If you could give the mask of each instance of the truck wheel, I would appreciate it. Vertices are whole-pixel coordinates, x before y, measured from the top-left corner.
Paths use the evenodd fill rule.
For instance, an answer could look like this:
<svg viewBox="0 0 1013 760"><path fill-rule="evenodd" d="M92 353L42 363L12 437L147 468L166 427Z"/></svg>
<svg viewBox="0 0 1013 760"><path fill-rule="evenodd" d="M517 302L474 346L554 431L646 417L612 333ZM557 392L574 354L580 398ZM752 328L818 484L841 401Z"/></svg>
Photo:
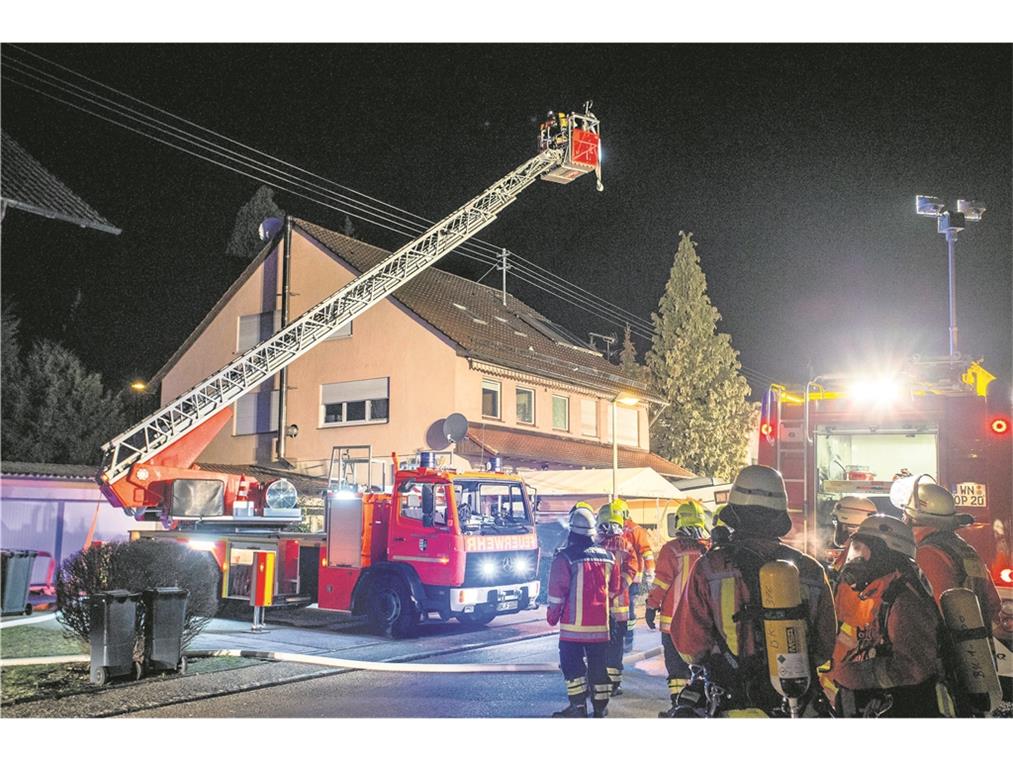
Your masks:
<svg viewBox="0 0 1013 760"><path fill-rule="evenodd" d="M101 667L96 670L93 682L95 686L101 687L105 686L109 680L108 668Z"/></svg>
<svg viewBox="0 0 1013 760"><path fill-rule="evenodd" d="M489 624L496 616L495 610L487 610L485 611L477 611L469 613L459 613L458 618L459 622L465 625L479 627Z"/></svg>
<svg viewBox="0 0 1013 760"><path fill-rule="evenodd" d="M377 580L371 589L367 615L372 629L377 634L398 639L410 637L414 632L419 618L419 614L402 579L388 576Z"/></svg>

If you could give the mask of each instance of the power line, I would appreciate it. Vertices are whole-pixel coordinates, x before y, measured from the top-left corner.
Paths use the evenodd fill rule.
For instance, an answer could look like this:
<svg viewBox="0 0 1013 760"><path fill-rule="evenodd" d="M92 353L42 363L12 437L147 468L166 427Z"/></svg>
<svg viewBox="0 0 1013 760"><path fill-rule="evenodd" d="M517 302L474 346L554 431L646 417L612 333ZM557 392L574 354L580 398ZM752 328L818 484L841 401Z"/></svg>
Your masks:
<svg viewBox="0 0 1013 760"><path fill-rule="evenodd" d="M14 72L116 115L160 132L172 138L168 140L13 78L5 68L3 76L8 81L56 101L221 167L398 234L413 238L431 224L426 218L347 187L157 107L18 46L11 47L151 109L331 185L386 207L388 211L303 178L161 120L68 81L58 76L4 53L4 61ZM653 324L621 307L603 300L590 291L564 279L520 254L510 252L514 278L561 299L600 319L622 327L629 326L632 334L649 341L655 337ZM477 238L453 251L466 259L492 266L479 280L498 268L501 249ZM774 379L742 366L743 374L766 382ZM199 150L214 154L229 164L171 141L181 141ZM267 173L266 177L249 171Z"/></svg>

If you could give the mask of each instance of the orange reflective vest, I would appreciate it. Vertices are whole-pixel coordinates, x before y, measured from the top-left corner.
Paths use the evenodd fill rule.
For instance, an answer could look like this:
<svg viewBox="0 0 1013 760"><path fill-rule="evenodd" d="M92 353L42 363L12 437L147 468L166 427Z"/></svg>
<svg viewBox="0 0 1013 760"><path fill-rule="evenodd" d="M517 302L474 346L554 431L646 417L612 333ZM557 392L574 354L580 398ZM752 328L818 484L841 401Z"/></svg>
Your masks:
<svg viewBox="0 0 1013 760"><path fill-rule="evenodd" d="M620 591L611 598L611 609L613 619L620 621L628 621L630 610L630 587L639 570L640 564L639 556L624 534L606 536L599 544L611 553L615 559L620 571Z"/></svg>
<svg viewBox="0 0 1013 760"><path fill-rule="evenodd" d="M651 575L655 573L655 558L650 542L648 532L642 527L630 519L626 519L624 528L624 532L638 554L640 568L633 582L638 583L642 582L645 573Z"/></svg>
<svg viewBox="0 0 1013 760"><path fill-rule="evenodd" d="M943 669L939 654L941 650L941 620L929 597L915 588L919 579L905 577L896 570L872 582L860 593L843 583L838 590L839 631L834 647L831 670L821 680L828 697L839 705L842 701L840 689L855 692L893 692L895 702L906 689L924 684L931 685L942 680ZM936 692L939 714L952 715L952 702L945 687L940 685ZM884 618L883 604L889 605Z"/></svg>
<svg viewBox="0 0 1013 760"><path fill-rule="evenodd" d="M977 597L986 627L998 624L1001 605L998 593L986 566L972 546L951 530L923 526L913 528L917 545L916 562L928 581L937 604L943 592L953 588L963 587L973 591Z"/></svg>
<svg viewBox="0 0 1013 760"><path fill-rule="evenodd" d="M707 544L703 541L684 536L677 536L662 547L658 556L655 577L647 598L647 607L660 610L660 630L664 633L670 632L672 616L683 592L693 564L707 549Z"/></svg>
<svg viewBox="0 0 1013 760"><path fill-rule="evenodd" d="M600 546L592 545L585 548L570 546L557 552L550 567L546 619L550 625L560 624L560 640L586 643L607 642L610 637L610 599L619 593L621 585L620 568L610 552Z"/></svg>

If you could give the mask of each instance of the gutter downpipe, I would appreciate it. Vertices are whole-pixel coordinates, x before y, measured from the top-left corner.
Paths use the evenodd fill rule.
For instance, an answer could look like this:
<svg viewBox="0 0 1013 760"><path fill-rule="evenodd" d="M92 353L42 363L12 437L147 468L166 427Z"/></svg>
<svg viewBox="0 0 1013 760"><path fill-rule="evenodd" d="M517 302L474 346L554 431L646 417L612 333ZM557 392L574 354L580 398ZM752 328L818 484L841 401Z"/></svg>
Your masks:
<svg viewBox="0 0 1013 760"><path fill-rule="evenodd" d="M292 224L290 216L286 214L285 220L282 268L281 301L280 329L286 328L289 320L290 294ZM287 429L287 377L288 367L283 367L279 373L278 433L276 450L278 460L285 460L286 456Z"/></svg>

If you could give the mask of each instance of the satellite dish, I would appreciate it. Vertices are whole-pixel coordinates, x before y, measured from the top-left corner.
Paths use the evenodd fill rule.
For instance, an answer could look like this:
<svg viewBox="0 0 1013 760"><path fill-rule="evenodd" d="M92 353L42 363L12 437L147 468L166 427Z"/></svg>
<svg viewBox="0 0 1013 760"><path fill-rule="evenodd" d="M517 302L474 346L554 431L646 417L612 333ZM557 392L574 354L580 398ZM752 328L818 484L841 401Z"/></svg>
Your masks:
<svg viewBox="0 0 1013 760"><path fill-rule="evenodd" d="M258 233L260 240L265 242L272 238L283 226L283 220L276 217L268 217L263 220L259 226Z"/></svg>
<svg viewBox="0 0 1013 760"><path fill-rule="evenodd" d="M443 427L443 431L448 441L456 442L464 439L468 429L468 422L464 415L457 413L453 413L444 420Z"/></svg>

